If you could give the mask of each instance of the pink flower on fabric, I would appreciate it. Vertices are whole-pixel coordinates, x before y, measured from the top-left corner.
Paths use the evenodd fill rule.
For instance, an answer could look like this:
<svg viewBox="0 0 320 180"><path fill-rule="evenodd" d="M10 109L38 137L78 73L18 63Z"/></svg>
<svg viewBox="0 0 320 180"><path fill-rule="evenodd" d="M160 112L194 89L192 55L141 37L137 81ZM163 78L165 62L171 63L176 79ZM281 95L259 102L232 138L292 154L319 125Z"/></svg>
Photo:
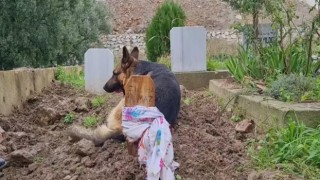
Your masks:
<svg viewBox="0 0 320 180"><path fill-rule="evenodd" d="M164 166L164 162L162 158L160 160L160 168L162 169Z"/></svg>
<svg viewBox="0 0 320 180"><path fill-rule="evenodd" d="M163 124L163 117L160 117L160 124Z"/></svg>

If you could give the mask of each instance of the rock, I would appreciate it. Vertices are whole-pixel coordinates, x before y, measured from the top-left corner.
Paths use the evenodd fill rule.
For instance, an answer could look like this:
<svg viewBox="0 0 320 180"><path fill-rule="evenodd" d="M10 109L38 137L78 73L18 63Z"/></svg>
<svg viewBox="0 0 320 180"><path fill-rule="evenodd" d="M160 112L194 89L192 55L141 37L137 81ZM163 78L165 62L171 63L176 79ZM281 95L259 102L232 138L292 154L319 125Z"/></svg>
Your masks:
<svg viewBox="0 0 320 180"><path fill-rule="evenodd" d="M5 139L5 132L2 128L1 126L0 129L0 143L4 141Z"/></svg>
<svg viewBox="0 0 320 180"><path fill-rule="evenodd" d="M237 16L236 14L236 19L241 20L242 20L242 17L239 13Z"/></svg>
<svg viewBox="0 0 320 180"><path fill-rule="evenodd" d="M75 144L74 145L72 149L72 151L76 154L80 155L81 156L88 156L92 154L96 151L95 146L93 142L85 139L83 139L81 140Z"/></svg>
<svg viewBox="0 0 320 180"><path fill-rule="evenodd" d="M35 163L33 163L29 165L28 168L28 172L29 170L28 174L32 173L33 172L37 169L39 165Z"/></svg>
<svg viewBox="0 0 320 180"><path fill-rule="evenodd" d="M133 30L131 29L129 29L125 32L128 34L134 33L133 32Z"/></svg>
<svg viewBox="0 0 320 180"><path fill-rule="evenodd" d="M18 139L25 138L23 137L28 137L27 133L23 132L12 132L8 133L9 135L14 137Z"/></svg>
<svg viewBox="0 0 320 180"><path fill-rule="evenodd" d="M72 173L68 170L63 170L62 173L66 175L68 175Z"/></svg>
<svg viewBox="0 0 320 180"><path fill-rule="evenodd" d="M45 178L45 180L53 180L54 179L54 175L50 173L49 172Z"/></svg>
<svg viewBox="0 0 320 180"><path fill-rule="evenodd" d="M236 39L238 37L234 34L232 34L231 37L231 39Z"/></svg>
<svg viewBox="0 0 320 180"><path fill-rule="evenodd" d="M69 180L77 180L78 178L78 176L74 176Z"/></svg>
<svg viewBox="0 0 320 180"><path fill-rule="evenodd" d="M29 164L33 163L34 155L30 151L25 149L23 149L14 151L10 154L10 158L9 160L11 165L13 166L22 167Z"/></svg>
<svg viewBox="0 0 320 180"><path fill-rule="evenodd" d="M243 133L247 133L252 130L252 129L254 125L254 121L245 119L245 120L242 121L238 123L237 124L235 128L236 131L239 132Z"/></svg>
<svg viewBox="0 0 320 180"><path fill-rule="evenodd" d="M6 152L7 150L8 149L4 146L0 144L0 154L2 152Z"/></svg>
<svg viewBox="0 0 320 180"><path fill-rule="evenodd" d="M70 175L68 175L64 177L63 180L69 180L73 177Z"/></svg>
<svg viewBox="0 0 320 180"><path fill-rule="evenodd" d="M91 107L91 103L89 99L84 97L79 97L75 99L76 108L75 111L78 112L88 112Z"/></svg>
<svg viewBox="0 0 320 180"><path fill-rule="evenodd" d="M95 161L88 159L90 160L85 161L84 165L89 168L91 168L95 166L96 164L96 162Z"/></svg>

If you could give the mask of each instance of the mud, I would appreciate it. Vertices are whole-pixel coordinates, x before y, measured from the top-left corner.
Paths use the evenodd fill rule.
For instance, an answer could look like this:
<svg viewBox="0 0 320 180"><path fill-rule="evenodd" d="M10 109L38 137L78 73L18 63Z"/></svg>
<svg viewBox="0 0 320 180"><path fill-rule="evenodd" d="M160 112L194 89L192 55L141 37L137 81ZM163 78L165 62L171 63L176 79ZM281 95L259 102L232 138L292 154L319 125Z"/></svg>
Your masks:
<svg viewBox="0 0 320 180"><path fill-rule="evenodd" d="M53 83L52 87L48 88L41 93L33 96L24 104L22 110L17 110L10 116L0 116L0 125L5 132L3 141L0 146L0 156L9 161L8 167L3 170L5 179L13 180L18 179L43 179L47 180L56 179L70 180L95 179L143 179L144 173L136 158L129 156L126 147L126 143L111 139L106 141L102 147L96 147L91 142L84 140L77 142L71 142L65 133L65 129L69 126L63 122L64 117L71 111L76 115L76 119L73 123L81 123L86 116L95 115L104 120L112 108L121 98L122 94L106 94L106 103L100 107L94 107L87 103L95 96L59 83ZM207 90L201 91L187 91L178 119L178 123L173 135L174 141L175 160L181 165L175 173L183 179L247 179L250 172L246 167L248 163L245 144L246 138L249 134L239 137L235 130L235 125L230 119L230 114L224 112L220 118L216 99Z"/></svg>

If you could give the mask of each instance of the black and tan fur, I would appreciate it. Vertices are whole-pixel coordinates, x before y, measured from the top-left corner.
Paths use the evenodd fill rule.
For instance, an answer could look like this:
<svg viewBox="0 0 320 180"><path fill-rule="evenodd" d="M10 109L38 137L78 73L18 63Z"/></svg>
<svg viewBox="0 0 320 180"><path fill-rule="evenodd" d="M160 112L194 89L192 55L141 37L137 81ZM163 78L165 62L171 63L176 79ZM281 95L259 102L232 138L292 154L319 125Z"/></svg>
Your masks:
<svg viewBox="0 0 320 180"><path fill-rule="evenodd" d="M121 91L125 94L124 87L127 79L132 75L150 75L154 82L155 86L156 102L156 106L163 114L172 127L175 125L177 116L180 110L180 103L181 97L179 84L172 72L163 65L143 60L138 60L139 49L135 47L130 54L125 46L123 49L123 56L119 65L114 69L112 77L108 81L103 88L108 93ZM122 110L125 102L123 97L116 107L112 109L107 119L107 125L102 125L93 130L87 129L80 126L73 126L68 130L68 134L75 139L79 139L84 138L93 141L97 145L104 143L105 140L122 134L122 128L121 124L122 120Z"/></svg>

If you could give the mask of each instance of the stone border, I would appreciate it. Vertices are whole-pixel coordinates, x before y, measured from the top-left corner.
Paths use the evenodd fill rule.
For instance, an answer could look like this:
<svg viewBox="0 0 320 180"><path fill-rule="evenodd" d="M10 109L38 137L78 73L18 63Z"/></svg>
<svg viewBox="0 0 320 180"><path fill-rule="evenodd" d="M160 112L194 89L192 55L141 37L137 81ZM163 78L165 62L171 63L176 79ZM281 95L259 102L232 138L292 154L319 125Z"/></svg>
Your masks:
<svg viewBox="0 0 320 180"><path fill-rule="evenodd" d="M46 87L50 86L55 79L56 68L45 68L41 69L25 68L18 68L18 69L7 71L0 71L0 114L8 115L16 108L20 108L24 101L28 99L32 95L40 92ZM68 66L63 68L66 72L74 70L79 70L83 67L79 66Z"/></svg>
<svg viewBox="0 0 320 180"><path fill-rule="evenodd" d="M320 122L320 103L288 103L276 100L272 98L267 96L251 95L245 95L245 89L238 87L226 87L226 79L217 79L213 80L210 80L209 89L217 96L222 99L225 103L229 102L229 107L237 108L244 113L245 117L251 119L255 120L256 124L259 129L263 130L268 129L271 127L285 126L288 119L291 118L297 120L303 121L306 125L312 127L316 127Z"/></svg>
<svg viewBox="0 0 320 180"><path fill-rule="evenodd" d="M180 84L181 85L185 86L187 90L197 90L205 88L209 88L209 81L212 79L222 79L226 78L230 76L230 73L227 71L222 70L220 71L210 71L190 72L178 72L174 73L176 77Z"/></svg>
<svg viewBox="0 0 320 180"><path fill-rule="evenodd" d="M17 108L19 109L23 103L25 101L34 94L39 93L45 88L50 86L54 80L55 82L56 68L45 68L41 69L25 68L20 68L15 70L5 71L0 71L0 114L7 115L11 114L13 110ZM205 71L203 72L193 72L175 73L176 76L180 84L184 85L187 89L191 90L195 90L203 88L208 88L209 80L211 79L224 78L229 77L229 72L225 71ZM63 69L67 72L75 70L78 72L84 68L83 66L64 66Z"/></svg>

